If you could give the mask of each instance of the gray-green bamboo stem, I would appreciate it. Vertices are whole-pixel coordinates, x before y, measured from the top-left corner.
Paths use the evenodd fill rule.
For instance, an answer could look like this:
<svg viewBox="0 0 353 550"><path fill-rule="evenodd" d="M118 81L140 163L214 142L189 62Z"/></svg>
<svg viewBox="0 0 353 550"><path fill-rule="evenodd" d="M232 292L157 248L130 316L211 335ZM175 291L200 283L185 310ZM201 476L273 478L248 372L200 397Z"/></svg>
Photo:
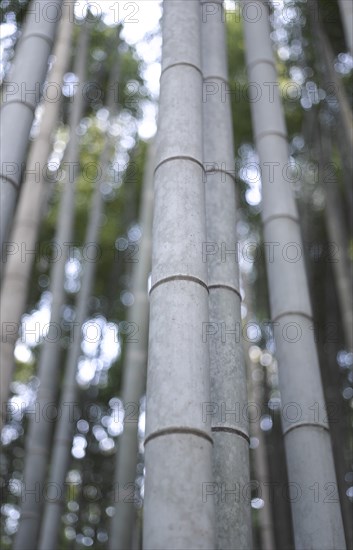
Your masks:
<svg viewBox="0 0 353 550"><path fill-rule="evenodd" d="M88 27L86 23L81 29L77 51L75 71L79 79L79 85L76 92L70 115L70 141L67 159L68 169L66 173L62 198L60 205L56 239L61 255L53 265L51 273L51 282L50 289L52 297L50 325L54 330L52 336L44 341L39 358L38 373L40 384L37 397L37 402L39 413L39 418L31 417L26 442L26 456L24 476L24 490L22 498L22 507L19 527L14 544L14 550L27 550L38 546L38 533L44 501L45 489L44 485L48 468L50 442L53 422L47 416L50 412L50 407L56 404L60 369L60 352L61 310L64 299L65 268L68 257L68 245L72 239L75 198L75 185L78 169L79 137L76 130L81 119L84 104L83 87L85 80L85 71L88 46Z"/></svg>
<svg viewBox="0 0 353 550"><path fill-rule="evenodd" d="M78 330L74 332L74 336L67 358L59 408L62 414L57 423L54 436L49 479L49 483L59 488L61 498L48 501L45 506L38 546L39 550L56 549L58 544L62 506L65 495L65 479L69 467L70 453L76 420L73 414L75 404L77 400L77 385L76 378L78 361L81 349L81 330L87 316L89 300L93 286L96 267L95 262L85 261L81 287L78 297L75 321ZM87 247L98 243L104 205L103 196L100 189L101 183L98 179L93 196L90 215L85 239L85 243ZM111 116L114 112L115 86L118 79L118 63L112 73L113 77L110 79L107 106ZM107 168L109 158L110 140L106 134L99 164L103 171Z"/></svg>
<svg viewBox="0 0 353 550"><path fill-rule="evenodd" d="M199 0L165 0L164 5L161 89L156 158L152 266L152 285L150 293L150 317L145 450L146 477L145 486L143 543L145 550L205 548L215 548L214 502L212 497L207 498L205 488L212 480L212 443L210 421L203 418L202 409L210 401L208 348L202 341L202 324L208 317L208 289L207 264L202 261L202 243L206 242L205 200L203 174L202 125L201 20Z"/></svg>
<svg viewBox="0 0 353 550"><path fill-rule="evenodd" d="M256 98L251 98L252 118L256 145L259 156L262 176L262 217L264 229L264 242L273 244L272 250L267 246L267 267L271 310L279 369L279 379L282 402L282 422L291 490L301 497L291 499L295 543L296 549L319 548L323 549L346 548L339 501L327 503L322 493L313 500L313 487L325 488L328 484L337 485L317 352L312 328L313 320L303 255L303 248L296 205L290 184L285 177L285 170L289 157L286 128L279 93L269 95L268 83L277 83L277 75L270 37L268 7L261 0L243 0L247 67L250 82L256 83L261 92ZM293 242L296 251L294 255Z"/></svg>
<svg viewBox="0 0 353 550"><path fill-rule="evenodd" d="M46 183L44 175L47 161L51 150L53 134L58 120L62 96L51 102L46 95L42 100L43 114L38 135L31 148L26 166L26 173L15 217L12 233L10 239L14 252L5 259L4 277L1 289L0 311L2 339L0 354L1 376L1 388L0 392L2 419L6 417L6 405L15 362L14 357L14 349L18 335L22 315L25 309L29 282L34 260L34 254L41 218L41 210ZM63 5L63 16L59 28L54 52L55 60L53 67L48 77L48 90L53 84L56 91L61 86L68 62L73 25L71 9L75 0L71 0Z"/></svg>
<svg viewBox="0 0 353 550"><path fill-rule="evenodd" d="M149 306L147 285L151 264L153 201L153 179L155 155L153 143L149 148L141 201L140 216L142 235L137 263L133 265L132 278L132 290L135 299L134 303L129 310L127 322L132 326L138 326L138 331L135 342L126 343L126 354L123 368L122 391L122 399L124 407L128 406L128 410L133 407L133 415L129 414L128 421L124 423L124 430L118 440L118 446L116 456L114 491L115 503L115 514L111 521L111 531L109 539L109 550L124 550L131 547L135 525L135 505L127 495L131 495L131 487L135 487L138 447L138 436L139 404L145 388L145 383L147 362Z"/></svg>
<svg viewBox="0 0 353 550"><path fill-rule="evenodd" d="M236 203L233 136L230 93L224 100L225 91L228 87L228 75L223 2L219 0L210 2L201 1L202 21L202 60L203 78L204 163L206 183L206 204L207 240L205 257L208 265L209 313L209 324L205 324L204 331L210 354L211 402L210 408L211 414L212 434L214 442L214 478L216 495L217 549L250 549L252 544L250 500L239 496L249 481L249 435L247 418L245 414L236 415L235 410L246 411L247 398L246 374L241 340L235 336L241 325L241 302L238 267L234 251L236 247ZM223 258L221 252L228 251Z"/></svg>
<svg viewBox="0 0 353 550"><path fill-rule="evenodd" d="M20 39L11 71L3 86L3 94L0 115L0 156L1 160L0 173L0 245L2 249L7 238L12 222L16 201L19 191L23 164L25 159L29 136L34 116L35 109L40 100L41 92L48 66L48 58L53 45L57 26L60 18L63 0L32 0L26 19L23 33Z"/></svg>

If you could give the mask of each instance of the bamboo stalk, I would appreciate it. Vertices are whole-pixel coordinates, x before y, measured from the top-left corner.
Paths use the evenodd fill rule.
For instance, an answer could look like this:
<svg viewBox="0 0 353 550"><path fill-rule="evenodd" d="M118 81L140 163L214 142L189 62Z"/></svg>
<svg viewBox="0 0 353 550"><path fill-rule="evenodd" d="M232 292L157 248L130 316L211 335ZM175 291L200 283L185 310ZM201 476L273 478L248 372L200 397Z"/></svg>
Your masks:
<svg viewBox="0 0 353 550"><path fill-rule="evenodd" d="M4 246L12 223L16 200L19 192L22 169L26 154L30 132L34 116L35 109L40 100L42 88L47 71L48 58L53 45L57 26L60 19L63 0L33 0L28 9L23 33L18 46L12 68L3 86L3 93L0 117L0 155L1 159L0 178L0 245L2 249L1 256L6 257Z"/></svg>
<svg viewBox="0 0 353 550"><path fill-rule="evenodd" d="M271 257L267 246L267 268L269 284L271 310L279 367L279 378L282 403L282 419L289 479L292 491L296 491L297 498L291 497L291 504L296 548L345 549L345 544L340 505L336 500L328 506L325 500L325 488L329 482L336 486L336 478L317 353L312 328L312 314L303 255L298 252L303 250L297 211L290 184L285 178L284 171L289 159L286 128L278 90L270 100L266 84L278 82L271 44L267 5L259 0L252 2L245 0L243 4L247 67L250 82L255 82L262 92L261 97L251 101L253 126L256 145L259 154L262 177L264 242L277 244L279 253ZM293 248L289 254L290 243L296 247L296 258L293 262ZM257 16L252 18L250 3L255 8ZM313 487L319 487L319 497L313 495ZM289 328L296 331L296 336L288 333Z"/></svg>
<svg viewBox="0 0 353 550"><path fill-rule="evenodd" d="M186 3L175 0L166 0L164 4L161 88L155 176L155 204L153 228L152 285L150 296L149 362L148 367L145 454L146 473L144 515L144 549L149 550L167 549L215 548L213 498L203 498L203 489L212 479L212 441L209 421L203 421L202 405L209 402L209 358L207 346L202 342L202 323L208 316L207 266L202 260L202 243L206 241L205 204L203 176L202 131L202 95L200 7L199 0L190 0Z"/></svg>
<svg viewBox="0 0 353 550"><path fill-rule="evenodd" d="M246 374L241 339L235 335L241 326L241 301L238 266L233 252L237 246L236 227L236 207L234 153L231 106L231 95L225 93L229 86L228 77L223 1L202 2L202 67L203 71L204 159L206 190L207 249L210 253L204 255L208 265L209 310L209 324L205 326L210 350L211 405L212 434L214 442L214 477L216 485L217 549L248 549L252 547L250 501L242 496L250 478L249 465L249 434L247 417L243 414L237 415L235 410L246 411L247 399Z"/></svg>
<svg viewBox="0 0 353 550"><path fill-rule="evenodd" d="M34 252L41 220L41 209L46 184L44 176L46 164L51 150L53 136L62 102L62 93L57 101L50 101L48 95L42 99L43 114L38 135L31 148L26 166L26 174L15 216L13 229L10 240L17 252L8 256L5 261L4 277L1 289L0 312L0 317L2 321L2 343L0 351L1 379L1 402L2 420L6 420L6 404L14 366L14 349L18 335L22 315L25 309L29 283L34 260ZM48 77L48 90L53 84L56 90L61 86L68 63L73 25L70 8L74 5L74 0L70 0L63 5L63 16L59 29L54 51L55 61L52 69Z"/></svg>
<svg viewBox="0 0 353 550"><path fill-rule="evenodd" d="M116 498L115 505L115 514L111 521L111 533L109 539L109 550L124 550L131 547L133 533L135 526L135 506L131 498L126 497L131 494L131 487L135 487L138 447L139 404L145 388L145 384L147 361L149 307L147 287L148 276L151 268L151 240L153 209L153 178L155 153L152 143L149 147L147 164L144 179L140 211L140 217L142 233L138 262L133 265L132 278L132 290L135 300L128 313L127 323L131 326L138 326L135 342L127 342L127 346L123 369L122 390L121 390L123 405L133 409L133 415L129 414L128 421L124 423L124 430L118 440L115 468L114 494Z"/></svg>
<svg viewBox="0 0 353 550"><path fill-rule="evenodd" d="M46 476L49 459L49 451L52 432L52 421L47 416L50 411L50 407L56 404L59 377L60 355L60 339L56 331L56 336L45 340L39 357L38 376L40 383L37 398L39 413L39 421L32 417L30 421L26 442L26 456L24 476L24 485L20 523L14 544L14 550L24 550L37 547L38 541L38 533L44 501ZM67 246L72 240L72 235L74 214L75 184L77 173L77 166L79 137L76 131L82 115L83 105L83 86L85 79L86 58L88 47L88 26L84 24L80 34L75 70L80 82L70 114L70 141L67 160L70 169L67 173L59 212L56 241L62 253L57 262L53 264L50 289L52 296L50 326L60 333L61 310L64 299L64 286L66 261L68 257Z"/></svg>

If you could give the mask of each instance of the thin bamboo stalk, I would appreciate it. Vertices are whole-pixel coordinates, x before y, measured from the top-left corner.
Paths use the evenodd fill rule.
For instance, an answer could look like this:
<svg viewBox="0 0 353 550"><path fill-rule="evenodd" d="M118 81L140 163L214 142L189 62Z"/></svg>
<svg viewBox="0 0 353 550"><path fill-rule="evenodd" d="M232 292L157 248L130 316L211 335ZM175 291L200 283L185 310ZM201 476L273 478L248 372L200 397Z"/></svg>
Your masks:
<svg viewBox="0 0 353 550"><path fill-rule="evenodd" d="M22 315L25 309L29 282L35 256L34 252L41 220L41 208L46 184L44 175L47 161L51 150L53 134L58 121L58 117L62 101L62 94L54 101L49 101L49 96L45 96L42 101L43 114L38 135L31 148L26 166L25 177L15 217L13 229L10 239L15 252L6 258L3 281L1 289L0 311L2 339L0 354L1 376L1 385L0 396L2 416L3 421L6 416L6 404L14 366L14 349L18 335ZM73 25L70 8L74 5L74 0L70 0L63 5L63 16L59 29L54 51L55 61L52 69L48 77L48 91L52 85L57 92L61 86L68 63Z"/></svg>
<svg viewBox="0 0 353 550"><path fill-rule="evenodd" d="M81 349L81 330L87 316L89 300L92 290L96 268L96 262L86 261L84 267L80 292L78 296L75 321L80 330L74 331L74 338L69 350L65 368L65 372L59 408L61 415L56 426L53 443L53 450L50 467L49 484L58 488L60 496L65 497L65 479L69 467L70 451L75 425L77 420L73 414L73 408L77 400L77 394L78 390L76 381L77 365ZM46 550L50 547L53 550L57 549L63 498L46 502L39 540L39 550ZM98 179L92 200L90 215L85 238L85 245L90 246L98 243L104 204L103 196L101 192L101 183ZM114 112L114 91L118 76L119 68L117 63L108 87L109 93L107 105L111 116ZM110 140L106 134L99 164L103 173L107 166L109 158Z"/></svg>
<svg viewBox="0 0 353 550"><path fill-rule="evenodd" d="M219 0L210 2L201 1L202 19L202 61L203 77L204 161L206 184L206 204L207 242L205 252L208 268L209 310L209 324L205 326L205 338L209 341L210 359L212 436L214 441L214 471L217 519L217 549L250 549L252 542L250 500L242 497L250 479L249 464L249 434L247 416L243 414L246 410L247 398L246 373L241 339L239 338L241 323L241 300L238 267L234 252L237 246L236 227L236 201L233 139L231 105L231 95L225 92L229 89L223 2ZM238 416L236 410L243 411Z"/></svg>
<svg viewBox="0 0 353 550"><path fill-rule="evenodd" d="M136 342L127 342L127 346L123 369L122 390L122 398L123 404L130 411L132 406L132 413L124 423L124 430L118 440L118 445L116 457L114 491L115 499L115 514L111 521L111 534L109 538L109 550L124 550L131 547L133 533L135 526L135 505L131 498L132 490L135 486L138 448L138 440L139 404L145 388L147 361L149 304L147 285L148 277L151 267L151 242L153 207L153 179L155 154L153 143L149 147L147 164L144 179L140 211L140 217L142 236L139 252L138 262L134 264L132 274L132 290L135 300L128 313L127 323L133 327L137 326Z"/></svg>
<svg viewBox="0 0 353 550"><path fill-rule="evenodd" d="M59 213L56 240L62 255L53 265L50 289L52 297L50 325L54 330L55 337L46 338L39 357L38 376L40 383L37 398L39 413L39 419L31 418L26 441L26 455L21 516L18 530L14 544L14 550L24 550L37 547L38 541L38 533L45 496L45 482L49 458L50 441L52 433L52 420L48 417L52 406L56 405L60 360L60 332L61 310L64 299L64 286L66 261L68 257L68 244L72 239L73 222L74 216L75 183L77 175L77 166L79 139L77 130L82 114L84 100L83 93L83 85L85 81L85 71L88 46L88 27L85 23L81 30L79 40L75 71L79 79L79 84L72 107L70 115L70 142L67 161L70 168L67 172Z"/></svg>
<svg viewBox="0 0 353 550"><path fill-rule="evenodd" d="M29 136L34 116L35 109L40 100L41 92L48 66L48 58L53 45L57 26L60 19L63 0L33 0L28 9L23 33L20 39L11 71L4 83L0 119L0 155L1 159L0 176L0 244L2 250L12 223L16 200L19 192L22 169L28 145ZM5 256L6 246L0 255Z"/></svg>

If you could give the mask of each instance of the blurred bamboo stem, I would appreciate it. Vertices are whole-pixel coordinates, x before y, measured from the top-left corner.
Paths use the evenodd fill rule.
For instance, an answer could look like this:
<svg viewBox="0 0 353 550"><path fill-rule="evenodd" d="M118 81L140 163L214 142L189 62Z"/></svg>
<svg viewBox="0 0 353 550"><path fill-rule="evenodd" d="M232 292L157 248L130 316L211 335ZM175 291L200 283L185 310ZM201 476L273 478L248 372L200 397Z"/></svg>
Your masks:
<svg viewBox="0 0 353 550"><path fill-rule="evenodd" d="M49 407L57 402L57 398L60 369L60 339L56 333L56 338L46 338L42 345L39 359L38 374L40 384L37 397L37 404L40 412L39 419L31 417L26 442L26 456L24 476L24 489L27 493L23 501L19 526L14 543L14 550L25 550L38 547L38 534L43 508L43 491L49 460L49 452L52 433L52 422L46 416ZM79 84L70 113L70 140L67 159L69 169L66 174L57 225L56 242L62 254L52 267L50 290L52 297L50 325L57 331L61 324L61 312L64 301L64 295L65 269L68 258L67 247L72 240L75 200L75 184L78 175L77 171L79 151L79 137L77 130L82 115L84 103L83 86L85 82L89 35L88 25L84 24L80 32L75 68L75 73L79 79ZM40 491L39 499L36 490Z"/></svg>
<svg viewBox="0 0 353 550"><path fill-rule="evenodd" d="M1 379L1 422L6 422L6 406L15 363L14 350L21 322L21 317L25 310L29 284L35 255L33 251L35 250L41 219L41 211L46 182L44 177L46 164L52 147L53 137L62 103L62 93L57 101L50 101L45 95L41 103L43 111L38 135L32 145L29 153L23 185L16 212L10 241L17 251L4 259L4 275L1 288L0 317L4 323L2 327L2 343L0 351ZM73 25L70 15L74 0L70 0L63 5L63 15L58 31L54 52L55 62L49 74L47 88L54 84L56 88L61 87L68 64ZM7 327L11 328L11 333L7 335Z"/></svg>
<svg viewBox="0 0 353 550"><path fill-rule="evenodd" d="M124 550L131 547L136 518L135 499L139 500L135 483L138 451L138 429L140 401L145 389L147 362L149 305L147 284L151 265L153 202L153 179L155 156L154 144L150 144L144 178L140 210L140 222L142 234L137 263L133 263L132 278L132 292L134 296L134 302L128 311L127 326L138 327L136 342L126 342L126 350L123 368L122 387L121 394L124 407L134 407L133 412L125 422L123 431L118 439L115 466L114 494L116 498L115 503L115 513L111 521L111 531L109 539L109 550Z"/></svg>
<svg viewBox="0 0 353 550"><path fill-rule="evenodd" d="M10 72L3 85L0 124L0 154L1 160L0 183L0 235L1 257L5 260L7 246L3 247L9 234L13 219L16 201L20 190L20 184L22 172L22 166L25 160L31 127L34 119L35 110L40 100L42 87L47 73L48 65L48 58L54 42L56 30L59 23L63 0L36 0L32 0L27 13L23 32L18 45Z"/></svg>
<svg viewBox="0 0 353 550"><path fill-rule="evenodd" d="M346 545L339 501L331 504L329 509L322 498L313 507L310 487L316 482L322 488L329 482L336 483L336 477L317 352L312 328L313 320L303 254L303 247L297 210L290 183L285 179L283 171L288 162L289 156L286 127L279 92L269 99L266 84L277 81L277 74L270 36L268 5L260 0L243 0L244 21L246 58L249 82L256 82L262 92L261 97L251 103L254 137L259 156L262 179L262 216L265 243L276 243L279 253L270 254L268 247L266 251L270 301L279 370L279 380L283 412L288 412L282 415L282 425L284 434L289 481L300 493L300 498L291 500L291 504L296 548L344 549ZM294 243L296 247L296 261L292 262L293 256L287 248ZM298 413L295 417L289 413L290 404L294 404ZM298 337L288 336L288 327L295 328ZM257 18L249 18L254 7L257 13Z"/></svg>

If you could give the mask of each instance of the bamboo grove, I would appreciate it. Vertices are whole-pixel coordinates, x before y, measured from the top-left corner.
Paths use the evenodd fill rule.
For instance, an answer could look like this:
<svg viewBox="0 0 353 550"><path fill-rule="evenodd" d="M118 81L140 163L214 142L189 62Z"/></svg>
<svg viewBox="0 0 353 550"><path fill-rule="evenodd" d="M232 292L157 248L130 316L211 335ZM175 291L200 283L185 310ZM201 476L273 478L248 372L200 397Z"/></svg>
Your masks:
<svg viewBox="0 0 353 550"><path fill-rule="evenodd" d="M353 464L352 459L353 358L352 240L353 174L353 13L351 0L239 0L146 0L140 1L2 0L1 47L0 189L1 227L1 503L2 547L17 550L65 550L86 548L117 550L251 550L344 550L352 547Z"/></svg>

